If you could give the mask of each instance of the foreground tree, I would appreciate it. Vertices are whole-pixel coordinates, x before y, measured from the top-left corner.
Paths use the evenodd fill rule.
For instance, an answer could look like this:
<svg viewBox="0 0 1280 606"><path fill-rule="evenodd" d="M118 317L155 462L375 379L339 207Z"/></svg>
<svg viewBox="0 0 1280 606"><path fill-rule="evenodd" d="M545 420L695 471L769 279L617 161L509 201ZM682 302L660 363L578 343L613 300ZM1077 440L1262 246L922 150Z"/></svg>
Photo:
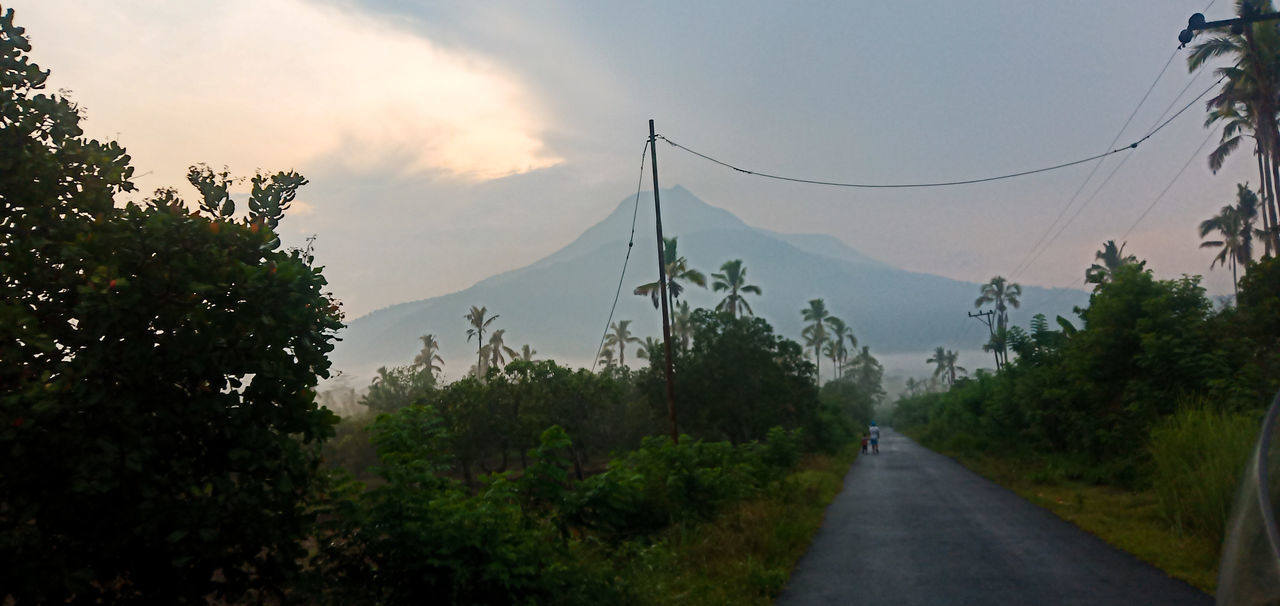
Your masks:
<svg viewBox="0 0 1280 606"><path fill-rule="evenodd" d="M0 20L0 342L0 592L17 603L243 603L279 600L298 575L314 516L306 502L316 485L319 442L331 434L335 416L315 403L316 377L327 377L334 333L341 325L339 307L321 291L326 281L306 251L281 251L275 227L305 179L293 172L253 178L247 216L236 217L225 176L194 168L189 177L202 196L195 212L170 189L139 205L116 206L113 195L131 190L129 158L117 144L84 139L77 108L63 97L41 93L48 74L27 60L29 46L9 9Z"/></svg>
<svg viewBox="0 0 1280 606"><path fill-rule="evenodd" d="M713 281L712 288L714 292L728 291L727 295L717 306L717 311L726 311L732 316L737 317L742 314L754 314L742 293L761 295L762 291L758 286L746 284L746 270L741 259L735 259L724 263L720 268L721 272L712 274Z"/></svg>

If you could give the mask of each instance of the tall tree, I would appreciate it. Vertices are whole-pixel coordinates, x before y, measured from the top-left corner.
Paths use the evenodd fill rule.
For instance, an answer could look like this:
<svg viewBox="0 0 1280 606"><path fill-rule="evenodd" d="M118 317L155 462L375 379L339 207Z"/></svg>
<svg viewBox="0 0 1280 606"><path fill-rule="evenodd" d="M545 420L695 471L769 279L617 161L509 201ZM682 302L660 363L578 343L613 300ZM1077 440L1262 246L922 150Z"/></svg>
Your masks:
<svg viewBox="0 0 1280 606"><path fill-rule="evenodd" d="M615 347L618 355L618 364L625 367L625 347L627 343L637 343L641 342L639 338L632 335L629 329L631 320L620 320L611 324L610 331L606 337L605 341L606 347Z"/></svg>
<svg viewBox="0 0 1280 606"><path fill-rule="evenodd" d="M518 354L518 359L528 362L534 361L533 356L538 352L528 344L523 344Z"/></svg>
<svg viewBox="0 0 1280 606"><path fill-rule="evenodd" d="M829 316L826 320L834 350L837 355L836 363L837 371L844 368L848 360L849 347L857 349L858 345L857 340L848 324L840 318L835 316Z"/></svg>
<svg viewBox="0 0 1280 606"><path fill-rule="evenodd" d="M468 343L474 336L477 341L477 363L475 371L477 377L482 377L485 373L486 368L485 357L485 346L484 335L490 324L498 318L497 314L486 318L487 308L472 306L470 310L464 317L470 325L466 332Z"/></svg>
<svg viewBox="0 0 1280 606"><path fill-rule="evenodd" d="M1271 250L1276 250L1277 208L1276 190L1280 183L1280 132L1277 128L1277 103L1280 98L1280 34L1270 20L1245 24L1239 34L1229 33L1213 37L1195 46L1188 57L1189 70L1194 71L1210 60L1221 57L1237 60L1232 66L1217 69L1217 73L1225 77L1222 87L1206 104L1210 110L1220 109L1218 116L1210 114L1209 121L1222 120L1251 119L1255 138L1259 149L1260 171L1263 177L1264 205L1270 227ZM1238 0L1237 12L1240 17L1252 17L1273 11L1270 0ZM1220 154L1224 157L1235 147L1228 147Z"/></svg>
<svg viewBox="0 0 1280 606"><path fill-rule="evenodd" d="M413 366L425 369L429 371L433 377L435 373L441 372L444 362L442 358L439 354L439 343L433 334L419 336L423 344L421 351L414 357Z"/></svg>
<svg viewBox="0 0 1280 606"><path fill-rule="evenodd" d="M975 301L975 308L980 308L984 305L990 303L995 305L997 324L995 331L997 335L1006 332L1008 320L1007 310L1010 305L1015 309L1020 306L1021 286L1015 283L1010 283L1004 278L1000 276L995 276L986 284L982 285L980 295ZM1004 364L1008 364L1007 348L1002 345L999 353L1003 359Z"/></svg>
<svg viewBox="0 0 1280 606"><path fill-rule="evenodd" d="M1095 252L1095 259L1101 263L1095 263L1086 270L1086 282L1098 285L1108 282L1116 269L1127 264L1138 264L1143 267L1146 261L1140 261L1133 255L1124 255L1124 247L1127 243L1121 243L1118 248L1114 240L1108 240L1104 245L1103 249Z"/></svg>
<svg viewBox="0 0 1280 606"><path fill-rule="evenodd" d="M720 273L713 273L711 277L713 278L712 288L714 292L728 291L727 295L717 306L717 311L726 311L737 318L740 310L748 314L754 314L742 293L761 295L763 291L757 286L746 283L746 270L741 259L736 259L726 262L720 267Z"/></svg>
<svg viewBox="0 0 1280 606"><path fill-rule="evenodd" d="M639 358L651 360L656 359L661 360L665 354L663 349L664 345L662 341L652 337L645 337L639 346L637 352Z"/></svg>
<svg viewBox="0 0 1280 606"><path fill-rule="evenodd" d="M505 329L497 329L492 332L489 342L486 347L488 355L489 362L493 367L501 369L504 368L507 361L513 359L517 356L517 352L504 344Z"/></svg>
<svg viewBox="0 0 1280 606"><path fill-rule="evenodd" d="M1217 231L1221 239L1217 240L1207 240L1201 243L1200 248L1218 248L1218 253L1210 264L1211 270L1216 264L1229 265L1232 271L1233 281L1233 293L1238 294L1237 264L1248 264L1251 256L1243 236L1248 230L1244 219L1238 209L1232 206L1224 206L1215 216L1200 223L1200 236L1205 239L1212 231Z"/></svg>
<svg viewBox="0 0 1280 606"><path fill-rule="evenodd" d="M672 316L671 327L672 335L673 339L679 339L680 344L683 349L688 350L690 346L690 341L694 332L694 328L692 320L692 313L688 301L682 301L674 308Z"/></svg>
<svg viewBox="0 0 1280 606"><path fill-rule="evenodd" d="M802 335L805 339L807 345L813 348L815 363L818 373L816 379L820 380L820 363L823 346L827 340L827 333L825 321L830 315L829 311L826 309L824 299L809 300L809 307L801 310L803 319L809 323L803 330Z"/></svg>
<svg viewBox="0 0 1280 606"><path fill-rule="evenodd" d="M935 364L934 378L941 376L947 382L948 386L954 385L957 378L957 372L966 372L966 369L957 365L958 357L958 352L946 350L942 347L937 347L933 356L925 362Z"/></svg>
<svg viewBox="0 0 1280 606"><path fill-rule="evenodd" d="M201 199L190 206L169 189L136 203L116 199L119 194L134 191L130 158L119 144L88 139L80 128L81 110L62 95L44 91L50 73L31 61L29 44L11 9L0 14L0 361L0 591L3 602L21 604L168 604L269 602L299 581L317 511L310 498L322 489L319 443L333 434L335 415L315 402L317 379L329 377L327 355L342 324L340 306L324 293L325 278L306 251L280 249L276 229L281 215L305 180L294 172L256 177L248 201L248 216L234 217L235 203L216 194L222 180L197 168L187 175Z"/></svg>
<svg viewBox="0 0 1280 606"><path fill-rule="evenodd" d="M860 351L850 363L851 373L856 383L865 391L873 397L878 397L884 393L882 386L883 366L869 351L869 346L863 346Z"/></svg>
<svg viewBox="0 0 1280 606"><path fill-rule="evenodd" d="M677 237L664 238L664 256L668 285L667 290L672 303L683 293L684 289L682 282L688 282L706 289L706 276L700 272L689 267L687 259L677 254ZM637 286L633 291L635 295L650 296L655 308L660 307L660 289L658 281Z"/></svg>

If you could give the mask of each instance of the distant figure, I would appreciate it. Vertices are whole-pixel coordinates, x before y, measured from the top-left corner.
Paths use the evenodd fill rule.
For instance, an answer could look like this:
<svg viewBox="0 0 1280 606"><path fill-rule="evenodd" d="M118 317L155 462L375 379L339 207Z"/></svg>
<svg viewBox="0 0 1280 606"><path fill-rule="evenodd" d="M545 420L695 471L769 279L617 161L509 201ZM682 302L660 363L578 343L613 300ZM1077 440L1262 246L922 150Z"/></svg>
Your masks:
<svg viewBox="0 0 1280 606"><path fill-rule="evenodd" d="M875 421L871 421L868 433L870 438L870 443L874 454L879 454L878 443L880 435L880 430Z"/></svg>
<svg viewBox="0 0 1280 606"><path fill-rule="evenodd" d="M864 454L868 453L869 439L869 434L865 432L861 439L861 453Z"/></svg>

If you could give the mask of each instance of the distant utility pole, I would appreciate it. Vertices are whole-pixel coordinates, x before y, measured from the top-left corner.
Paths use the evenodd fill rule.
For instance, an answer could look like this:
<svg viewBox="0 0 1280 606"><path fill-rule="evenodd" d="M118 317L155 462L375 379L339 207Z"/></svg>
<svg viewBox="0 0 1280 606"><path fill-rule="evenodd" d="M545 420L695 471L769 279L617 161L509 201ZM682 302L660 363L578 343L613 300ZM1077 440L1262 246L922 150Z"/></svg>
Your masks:
<svg viewBox="0 0 1280 606"><path fill-rule="evenodd" d="M1243 15L1236 18L1213 21L1207 21L1204 15L1200 13L1195 13L1189 18L1187 28L1181 31L1178 36L1181 48L1190 43L1197 31L1229 27L1232 34L1238 35L1246 32L1244 25L1264 21L1280 20L1280 12L1274 12L1265 14L1259 13Z"/></svg>
<svg viewBox="0 0 1280 606"><path fill-rule="evenodd" d="M990 310L975 313L969 311L968 317L973 318L977 318L989 328L990 335L994 338L995 332L992 318L995 312ZM997 372L1002 368L1000 354L1000 350L996 349L994 353L995 357Z"/></svg>
<svg viewBox="0 0 1280 606"><path fill-rule="evenodd" d="M654 120L649 119L649 146L652 160L653 190L655 209L659 278L665 357L665 368L667 399L672 443L678 444L679 439L675 401L673 370L673 352L669 316L664 244L662 228L659 190L655 127Z"/></svg>

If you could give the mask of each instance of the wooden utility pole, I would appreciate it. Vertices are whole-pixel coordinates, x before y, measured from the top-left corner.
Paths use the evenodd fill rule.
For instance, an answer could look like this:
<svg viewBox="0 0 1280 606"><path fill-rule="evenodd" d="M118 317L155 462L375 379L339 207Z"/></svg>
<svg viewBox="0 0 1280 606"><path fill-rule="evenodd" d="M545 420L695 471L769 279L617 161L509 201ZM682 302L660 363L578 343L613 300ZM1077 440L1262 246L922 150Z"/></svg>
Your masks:
<svg viewBox="0 0 1280 606"><path fill-rule="evenodd" d="M990 334L994 339L995 333L995 329L993 325L992 317L995 312L990 310L974 313L969 311L968 317L973 318L977 318L988 326ZM996 363L996 368L998 372L1002 367L1000 354L1000 350L994 351Z"/></svg>
<svg viewBox="0 0 1280 606"><path fill-rule="evenodd" d="M675 402L672 343L669 316L669 303L667 291L667 278L665 264L665 256L661 217L655 130L654 120L649 119L649 143L652 162L653 192L655 211L660 294L665 355L665 368L667 399L672 442L678 444L679 437Z"/></svg>

